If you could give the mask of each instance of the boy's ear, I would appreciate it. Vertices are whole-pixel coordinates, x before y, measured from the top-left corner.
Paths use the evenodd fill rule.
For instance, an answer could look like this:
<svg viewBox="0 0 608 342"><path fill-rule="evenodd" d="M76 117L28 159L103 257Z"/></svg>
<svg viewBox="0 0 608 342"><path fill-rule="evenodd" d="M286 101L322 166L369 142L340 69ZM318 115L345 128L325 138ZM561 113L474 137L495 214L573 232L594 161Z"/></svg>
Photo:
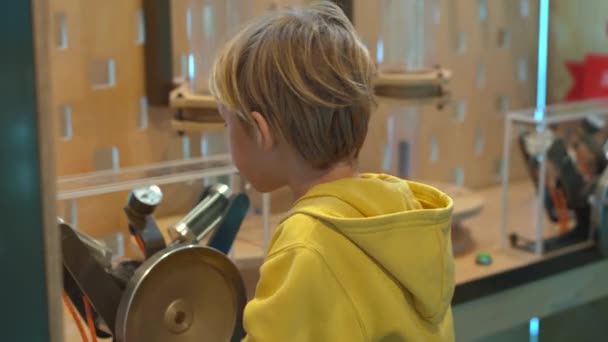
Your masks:
<svg viewBox="0 0 608 342"><path fill-rule="evenodd" d="M251 114L256 123L259 130L259 136L261 147L266 150L271 150L274 146L275 142L271 131L268 122L261 113L255 111L251 113Z"/></svg>

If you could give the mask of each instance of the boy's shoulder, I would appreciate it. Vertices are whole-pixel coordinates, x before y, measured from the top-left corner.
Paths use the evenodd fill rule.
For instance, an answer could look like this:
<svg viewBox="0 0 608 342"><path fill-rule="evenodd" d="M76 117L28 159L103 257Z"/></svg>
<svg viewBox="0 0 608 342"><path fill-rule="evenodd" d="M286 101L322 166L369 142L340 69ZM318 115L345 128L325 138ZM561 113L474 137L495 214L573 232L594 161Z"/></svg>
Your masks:
<svg viewBox="0 0 608 342"><path fill-rule="evenodd" d="M315 233L322 225L319 221L309 216L295 213L296 214L288 214L288 216L282 220L273 235L268 253L269 257L282 251L300 246L304 247L313 248L316 244Z"/></svg>
<svg viewBox="0 0 608 342"><path fill-rule="evenodd" d="M286 250L298 247L314 250L320 255L324 255L340 247L344 244L350 245L350 242L341 235L337 233L322 220L310 215L300 212L295 212L288 214L279 225L273 235L268 251L268 256L279 253Z"/></svg>

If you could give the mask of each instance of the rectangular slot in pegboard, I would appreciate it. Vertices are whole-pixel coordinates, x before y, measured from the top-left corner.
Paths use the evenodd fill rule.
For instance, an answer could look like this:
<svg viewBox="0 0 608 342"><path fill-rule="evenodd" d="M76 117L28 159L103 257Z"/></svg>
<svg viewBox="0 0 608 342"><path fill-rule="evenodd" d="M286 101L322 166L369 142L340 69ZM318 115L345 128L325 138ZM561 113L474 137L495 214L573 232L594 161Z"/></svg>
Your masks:
<svg viewBox="0 0 608 342"><path fill-rule="evenodd" d="M90 67L90 81L93 89L105 89L114 87L116 84L116 63L115 59L110 58L108 59L98 59L91 62Z"/></svg>
<svg viewBox="0 0 608 342"><path fill-rule="evenodd" d="M520 57L518 61L518 80L523 83L529 80L529 63L528 58L524 57Z"/></svg>
<svg viewBox="0 0 608 342"><path fill-rule="evenodd" d="M148 128L149 122L149 108L148 101L146 96L142 96L139 100L138 122L138 127L140 130L144 130Z"/></svg>
<svg viewBox="0 0 608 342"><path fill-rule="evenodd" d="M525 18L526 17L530 16L530 0L520 0L520 15Z"/></svg>
<svg viewBox="0 0 608 342"><path fill-rule="evenodd" d="M67 49L69 44L68 37L68 27L66 13L60 12L55 14L55 44L57 48L63 50Z"/></svg>
<svg viewBox="0 0 608 342"><path fill-rule="evenodd" d="M440 158L440 148L439 143L437 137L433 136L431 139L430 148L430 153L429 160L432 162L438 162Z"/></svg>
<svg viewBox="0 0 608 342"><path fill-rule="evenodd" d="M61 106L60 111L61 133L61 137L65 140L70 140L73 135L72 111L72 106L68 104L64 104L66 105Z"/></svg>
<svg viewBox="0 0 608 342"><path fill-rule="evenodd" d="M146 39L145 18L145 14L144 10L141 8L137 10L136 15L135 23L136 25L136 35L135 40L137 45L141 45L145 44Z"/></svg>
<svg viewBox="0 0 608 342"><path fill-rule="evenodd" d="M466 117L466 110L467 112L466 102L463 100L454 100L452 107L453 109L453 116L456 122L458 123L462 123L465 121Z"/></svg>
<svg viewBox="0 0 608 342"><path fill-rule="evenodd" d="M475 133L474 152L476 156L480 156L483 155L485 147L485 135L482 129L478 128Z"/></svg>
<svg viewBox="0 0 608 342"><path fill-rule="evenodd" d="M94 156L95 169L99 171L104 170L118 170L120 167L120 149L116 146L110 146L112 147L101 148L96 150Z"/></svg>
<svg viewBox="0 0 608 342"><path fill-rule="evenodd" d="M484 22L488 21L489 12L488 7L488 0L478 0L478 14L479 20L480 22Z"/></svg>
<svg viewBox="0 0 608 342"><path fill-rule="evenodd" d="M463 166L458 166L453 170L452 179L452 183L458 186L464 186L465 182L465 170Z"/></svg>
<svg viewBox="0 0 608 342"><path fill-rule="evenodd" d="M405 178L409 177L410 171L409 163L410 161L410 145L407 141L403 141L399 143L399 176Z"/></svg>

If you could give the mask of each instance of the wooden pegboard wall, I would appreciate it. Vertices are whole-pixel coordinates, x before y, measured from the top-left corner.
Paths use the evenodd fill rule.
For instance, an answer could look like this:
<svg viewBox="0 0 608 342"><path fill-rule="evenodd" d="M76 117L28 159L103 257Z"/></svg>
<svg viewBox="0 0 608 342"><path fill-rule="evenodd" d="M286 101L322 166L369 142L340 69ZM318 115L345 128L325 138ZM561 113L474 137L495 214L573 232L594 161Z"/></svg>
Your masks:
<svg viewBox="0 0 608 342"><path fill-rule="evenodd" d="M429 106L422 109L419 120L413 123L403 122L404 125L414 124L418 137L409 148L415 152L411 164L414 168L413 178L456 182L473 187L485 186L497 183L500 179L498 171L502 158L504 111L509 109L526 108L534 105L536 82L536 69L538 18L538 4L534 0L427 0L437 2L439 9L439 20L437 32L437 46L438 60L441 65L453 71L453 78L449 86L454 101L443 112ZM386 119L392 112L388 106L381 105L374 117L366 147L362 153L363 163L368 169L376 169L381 166L386 132ZM370 50L372 56L376 56L376 43L378 33L379 5L377 1L355 0L354 16L355 24ZM515 167L512 171L516 177L525 175L524 167ZM516 156L515 161L522 159Z"/></svg>
<svg viewBox="0 0 608 342"><path fill-rule="evenodd" d="M166 109L147 108L144 95L143 50L146 32L142 32L141 0L112 0L96 1L58 0L52 2L51 19L53 30L47 34L52 41L53 112L57 137L57 172L59 176L93 171L114 166L124 167L201 154L200 136L194 135L180 138L169 127L171 112ZM453 107L440 112L429 108L425 109L418 124L421 139L413 146L418 152L416 163L418 174L427 179L452 180L462 167L464 183L473 187L496 183L496 168L501 158L503 116L499 114L501 98L506 99L510 108L530 107L534 99L537 10L535 1L527 1L527 15L521 16L521 1L440 0L440 18L438 39L439 61L455 73L451 86L455 102ZM126 225L121 210L126 192L78 201L79 224L98 236ZM181 76L186 68L182 63L190 48L186 39L186 0L172 0L174 29L174 62L176 76ZM377 1L355 0L354 21L373 54L378 16ZM381 107L375 118L376 122L367 144L372 156L381 155L375 147L382 148L386 114ZM261 12L274 8L291 5L290 1L258 0L256 10ZM517 77L521 59L527 60L527 79L522 81ZM177 188L176 193L196 195L196 191L185 185ZM479 6L485 3L487 7L486 19L479 18ZM484 70L483 85L477 86L477 76L480 69ZM501 48L500 39L508 41L509 45ZM455 136L461 133L466 134L464 139ZM430 161L432 153L436 155L436 161Z"/></svg>
<svg viewBox="0 0 608 342"><path fill-rule="evenodd" d="M147 105L144 88L144 47L146 36L143 20L142 0L57 0L52 2L49 15L52 29L45 38L51 39L52 109L47 115L52 115L56 134L58 176L86 173L109 168L126 167L169 160L200 156L205 148L201 134L190 134L180 137L170 127L172 110L165 108L152 108ZM127 192L111 194L77 200L79 226L95 236L104 236L127 227L122 210ZM187 8L189 0L170 0L172 8L175 77L183 77L187 69L187 55L190 49L187 39ZM182 184L163 188L166 196L165 204L158 211L158 216L182 213L190 207L198 194L202 184ZM255 11L259 13L276 8L302 3L308 0L256 0ZM58 203L58 215L68 214L67 203ZM226 152L224 147L206 146L211 153ZM225 0L209 0L221 3Z"/></svg>
<svg viewBox="0 0 608 342"><path fill-rule="evenodd" d="M178 78L187 78L188 74L188 56L192 50L188 38L188 23L192 21L192 16L196 14L189 10L189 6L192 0L171 0L173 30L172 34L173 48L173 59L174 63L173 67L174 73ZM293 6L301 6L315 0L207 0L202 2L205 5L215 5L218 10L223 11L223 5L227 7L242 5L246 5L246 12L252 12L241 14L246 18L254 17L275 9ZM221 15L226 16L222 11Z"/></svg>
<svg viewBox="0 0 608 342"><path fill-rule="evenodd" d="M200 138L195 135L179 137L170 128L171 111L163 108L147 108L144 87L144 52L145 36L143 21L142 0L112 0L96 1L58 0L51 2L50 20L52 29L47 38L51 40L52 110L47 114L53 116L56 134L57 164L57 176L85 173L116 167L125 167L200 155ZM78 200L78 222L80 227L96 236L103 236L127 227L122 209L128 193L121 192L112 194ZM183 211L184 206L192 206L198 186L183 184L164 188L168 199L159 214ZM63 215L66 210L65 203L58 203L58 214Z"/></svg>

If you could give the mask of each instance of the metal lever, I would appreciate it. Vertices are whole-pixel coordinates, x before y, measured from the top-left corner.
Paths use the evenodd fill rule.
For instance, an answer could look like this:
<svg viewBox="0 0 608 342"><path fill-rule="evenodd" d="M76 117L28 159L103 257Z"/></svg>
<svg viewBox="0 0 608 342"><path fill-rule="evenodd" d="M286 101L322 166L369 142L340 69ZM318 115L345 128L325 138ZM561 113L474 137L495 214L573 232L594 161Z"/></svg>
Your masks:
<svg viewBox="0 0 608 342"><path fill-rule="evenodd" d="M197 243L201 241L216 228L220 225L230 201L230 191L229 187L223 184L217 184L208 189L205 197L183 218L168 230L169 236L173 239L175 243Z"/></svg>
<svg viewBox="0 0 608 342"><path fill-rule="evenodd" d="M129 221L129 232L141 242L144 254L147 259L157 252L163 250L166 246L163 236L152 215L155 210L162 201L163 195L159 187L154 185L133 190L130 194L128 200L127 205L124 209Z"/></svg>

